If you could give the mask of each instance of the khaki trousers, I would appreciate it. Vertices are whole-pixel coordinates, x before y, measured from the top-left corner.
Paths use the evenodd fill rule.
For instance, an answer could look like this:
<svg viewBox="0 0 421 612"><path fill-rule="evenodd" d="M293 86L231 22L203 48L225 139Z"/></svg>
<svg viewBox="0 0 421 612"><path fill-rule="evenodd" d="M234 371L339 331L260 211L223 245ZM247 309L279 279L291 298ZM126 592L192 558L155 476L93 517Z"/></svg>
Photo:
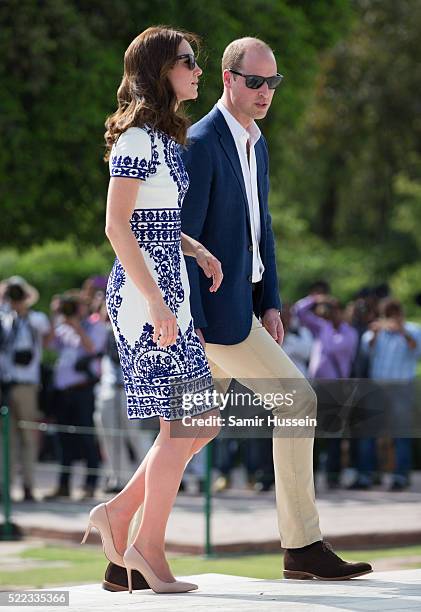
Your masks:
<svg viewBox="0 0 421 612"><path fill-rule="evenodd" d="M33 488L34 484L34 472L38 458L39 444L39 431L35 429L29 429L21 428L17 425L20 420L27 421L34 421L35 427L42 416L38 408L38 385L34 384L17 384L11 386L9 399L10 409L10 445L11 481L15 479L17 471L17 464L21 463L23 486Z"/></svg>
<svg viewBox="0 0 421 612"><path fill-rule="evenodd" d="M302 374L257 318L253 315L251 330L247 338L238 344L226 345L207 343L206 352L214 379L225 380L222 384L228 387L231 377L255 393L264 394L286 394L295 386L296 391L292 405L284 405L273 410L273 415L279 418L316 418L317 410L317 400L313 389ZM273 454L278 524L282 548L298 548L322 539L315 501L313 470L313 457L314 427L287 431L282 427L275 426L273 432Z"/></svg>
<svg viewBox="0 0 421 612"><path fill-rule="evenodd" d="M273 415L282 418L316 418L317 408L317 400L313 389L302 374L257 318L253 315L251 331L245 341L232 345L206 343L206 352L213 377L220 392L225 392L232 377L252 391L263 395L269 393L285 393L287 379L288 391L296 383L297 391L292 405L274 408ZM302 547L322 539L315 499L313 471L313 456L314 428L307 427L303 437L303 429L286 433L283 428L275 426L273 432L273 453L278 524L282 548L295 548ZM139 525L141 516L141 507L133 519L129 540L132 541Z"/></svg>

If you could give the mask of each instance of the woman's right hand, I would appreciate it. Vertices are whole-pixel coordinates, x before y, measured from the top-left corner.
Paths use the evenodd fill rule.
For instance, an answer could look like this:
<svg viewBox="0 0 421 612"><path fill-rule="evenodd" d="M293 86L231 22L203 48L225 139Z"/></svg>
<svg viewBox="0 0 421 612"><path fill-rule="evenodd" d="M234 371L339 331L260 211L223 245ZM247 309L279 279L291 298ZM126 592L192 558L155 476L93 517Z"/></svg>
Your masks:
<svg viewBox="0 0 421 612"><path fill-rule="evenodd" d="M154 328L153 337L153 341L161 347L166 347L175 343L178 333L177 319L165 302L161 295L160 297L148 300L148 306L151 316Z"/></svg>

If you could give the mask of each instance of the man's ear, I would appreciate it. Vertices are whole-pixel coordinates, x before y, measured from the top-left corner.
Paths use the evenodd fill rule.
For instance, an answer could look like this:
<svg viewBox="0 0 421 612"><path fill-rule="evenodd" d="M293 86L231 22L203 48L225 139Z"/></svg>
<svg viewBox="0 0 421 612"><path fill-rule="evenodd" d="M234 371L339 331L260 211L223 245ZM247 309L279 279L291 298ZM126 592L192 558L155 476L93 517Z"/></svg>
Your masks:
<svg viewBox="0 0 421 612"><path fill-rule="evenodd" d="M223 81L224 87L231 88L231 80L233 76L230 72L229 70L225 69L223 72Z"/></svg>

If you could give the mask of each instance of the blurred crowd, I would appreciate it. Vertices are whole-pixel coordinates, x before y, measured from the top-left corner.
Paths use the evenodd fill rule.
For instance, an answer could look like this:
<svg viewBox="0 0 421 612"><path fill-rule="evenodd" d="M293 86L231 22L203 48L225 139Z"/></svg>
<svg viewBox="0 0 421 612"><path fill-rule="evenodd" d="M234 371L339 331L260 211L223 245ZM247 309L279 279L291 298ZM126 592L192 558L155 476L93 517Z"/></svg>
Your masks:
<svg viewBox="0 0 421 612"><path fill-rule="evenodd" d="M327 404L339 410L332 400L331 383L338 381L336 390L341 398L341 382L355 379L354 388L362 398L354 401L354 416L358 413L362 427L354 426L355 435L349 438L330 436L324 432L315 441L315 467L324 474L327 487L332 490L343 487L354 490L366 490L383 483L385 473L389 473L388 486L389 491L401 491L409 488L412 463L411 419L415 400L415 384L417 363L421 356L421 326L405 320L402 304L392 296L386 284L362 288L349 303L343 304L331 294L330 283L320 280L311 285L306 296L294 304L283 303L282 316L285 333L283 349L300 370L311 382L318 397L318 415ZM223 490L230 487L233 468L240 458L247 470L249 485L258 490L270 490L274 484L271 439L230 440L215 439L216 463L221 473L215 484L217 490ZM373 428L363 429L373 411L390 422L391 436L380 437ZM393 423L399 436L393 438ZM371 437L364 437L366 431Z"/></svg>
<svg viewBox="0 0 421 612"><path fill-rule="evenodd" d="M101 486L104 493L118 492L149 449L158 430L156 421L127 421L123 379L113 333L105 306L106 277L88 278L81 287L52 297L49 316L36 309L39 292L23 278L15 276L0 282L0 377L3 403L10 408L11 475L12 484L21 479L24 500L35 501L35 469L39 461L54 461L60 465L59 475L46 499L69 498L72 494L73 466L81 460L85 465L82 499L92 498ZM326 391L323 381L361 379L388 385L387 401L398 421L408 422L415 399L415 385L417 362L421 356L421 326L406 320L401 303L391 295L387 285L362 288L350 303L342 304L333 296L328 282L318 281L309 288L307 295L294 304L283 303L282 317L285 331L283 347L289 357L312 383L322 405ZM389 472L388 485L393 492L409 488L412 465L412 442L409 427L407 435L385 440L368 431L366 436L316 438L315 458L318 469L324 473L328 488L369 489L382 483L385 472ZM268 490L274 485L271 438L228 439L222 436L215 440L213 446L213 466L219 474L213 485L216 492L231 487L233 471L240 465L246 472L249 487L257 491ZM186 471L186 480L194 478L200 491L204 488L205 460L203 452L194 456ZM39 423L56 424L52 432ZM352 474L352 480L344 479L344 470ZM365 403L361 409L370 410Z"/></svg>
<svg viewBox="0 0 421 612"><path fill-rule="evenodd" d="M95 495L103 470L106 476L102 491L110 494L121 490L133 471L132 463L140 464L154 438L153 429L140 428L139 422L129 422L126 415L126 400L122 375L114 337L105 306L106 277L87 278L80 289L69 290L52 298L49 317L34 308L39 296L37 290L20 277L15 276L3 281L0 286L0 373L3 395L2 402L10 407L11 477L13 482L20 471L25 501L35 500L35 468L38 460L53 460L60 464L59 480L46 499L70 498L72 488L72 471L75 463L82 460L86 464L82 498L89 499ZM40 422L55 423L54 435L45 434L38 426Z"/></svg>

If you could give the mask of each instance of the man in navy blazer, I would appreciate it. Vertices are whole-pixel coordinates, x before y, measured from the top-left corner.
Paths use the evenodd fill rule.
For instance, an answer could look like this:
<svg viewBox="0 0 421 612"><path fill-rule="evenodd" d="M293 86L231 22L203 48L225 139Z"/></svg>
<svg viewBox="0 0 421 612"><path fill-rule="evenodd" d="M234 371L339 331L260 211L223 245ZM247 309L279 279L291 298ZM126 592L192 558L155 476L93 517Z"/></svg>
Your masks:
<svg viewBox="0 0 421 612"><path fill-rule="evenodd" d="M242 170L234 139L220 110L215 106L212 111L191 128L189 134L191 145L182 155L190 177L190 186L182 207L182 226L185 233L201 241L223 264L224 280L217 292L208 292L209 283L192 258L186 258L191 293L190 304L196 328L200 328L207 343L234 344L246 339L250 331L253 311L258 318L271 309L275 311L278 333L282 333L282 325L279 315L281 304L279 294L276 268L274 239L268 205L269 178L268 149L262 134L255 146L261 238L259 244L260 255L264 266L263 278L254 285L252 277L253 243L250 231L250 213Z"/></svg>
<svg viewBox="0 0 421 612"><path fill-rule="evenodd" d="M217 292L210 290L211 281L199 269L194 257L186 257L190 288L190 306L196 330L205 347L214 378L236 379L256 393L285 392L286 378L296 386L296 395L292 406L275 407L273 415L285 417L315 417L317 404L316 397L310 385L282 349L283 329L280 317L280 302L275 257L275 246L268 204L269 178L268 152L266 142L254 120L265 117L272 101L275 89L281 82L273 52L262 40L244 37L229 44L222 58L224 93L214 108L189 130L189 147L182 153L191 184L182 206L182 231L200 243L197 248L205 251L201 256L215 257L221 262L224 278ZM278 518L281 542L286 551L284 561L284 577L291 578L343 579L355 577L373 571L368 563L345 563L323 542L315 503L313 471L313 447L314 427L308 427L305 432L286 434L281 427L274 427L273 450Z"/></svg>

